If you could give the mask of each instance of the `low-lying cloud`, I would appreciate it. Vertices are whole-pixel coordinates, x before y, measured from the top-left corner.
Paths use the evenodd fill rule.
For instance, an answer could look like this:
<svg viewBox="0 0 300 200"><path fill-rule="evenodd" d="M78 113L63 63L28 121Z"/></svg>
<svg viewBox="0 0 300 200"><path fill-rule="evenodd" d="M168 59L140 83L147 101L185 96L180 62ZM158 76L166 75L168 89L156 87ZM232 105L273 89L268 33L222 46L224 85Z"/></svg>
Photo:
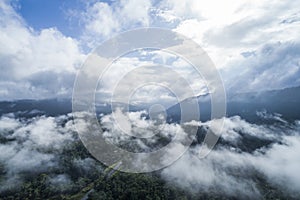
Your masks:
<svg viewBox="0 0 300 200"><path fill-rule="evenodd" d="M37 173L46 171L52 168L58 167L58 159L59 155L65 146L75 141L76 136L69 116L51 117L47 117L43 116L30 119L16 119L9 115L0 117L0 135L1 139L0 150L0 161L5 177L1 182L0 190L18 185L22 180L20 175L25 173Z"/></svg>
<svg viewBox="0 0 300 200"><path fill-rule="evenodd" d="M236 116L224 119L223 132L219 141L214 150L205 159L199 159L200 148L206 148L199 142L194 143L186 153L174 163L160 171L160 176L168 182L193 193L201 192L223 194L233 197L250 198L261 198L268 192L265 187L276 188L281 191L288 197L294 197L299 196L300 186L300 177L298 171L300 164L298 152L300 152L300 122L288 123L281 119L279 115L274 115L263 113L264 116L276 118L275 123L269 124L252 124ZM60 161L61 153L65 147L79 141L70 115L51 117L42 116L29 119L21 118L16 120L11 114L0 117L0 134L1 138L0 151L0 161L3 171L1 185L1 192L18 183L22 183L22 175L43 172L51 173L52 169L61 169L65 167ZM158 144L154 149L162 146L159 142L159 137L153 137L149 140L137 137L133 139L132 136L124 134L115 120L114 115L125 115L120 111L100 117L100 123L104 129L104 137L111 142L118 144L126 141L131 149L147 152L152 149L154 144ZM129 113L130 134L137 134L148 135L156 128L161 127L159 134L171 140L176 132L185 137L184 130L177 124L161 123L157 126L154 121L147 119L145 111ZM70 158L72 167L79 175L95 170L102 174L103 169L94 158ZM55 185L62 190L73 184L71 174L64 169L50 175L48 182L51 186ZM208 123L194 122L190 124L206 130L215 130ZM86 122L82 121L83 130ZM62 155L67 157L70 155ZM244 148L245 146L251 149Z"/></svg>
<svg viewBox="0 0 300 200"><path fill-rule="evenodd" d="M218 193L219 192L224 193L230 196L248 198L262 198L265 192L258 183L259 176L267 180L268 184L278 188L291 196L295 195L299 195L300 187L300 178L297 172L300 166L299 152L300 150L299 120L293 124L275 125L262 125L250 124L237 116L225 119L223 133L221 137L221 143L204 159L199 159L198 155L201 147L200 145L195 146L191 149L172 165L162 171L162 176L167 180L193 192L198 192L202 191ZM245 137L250 135L262 139L267 139L274 141L271 144L258 148L252 153L242 151L237 144Z"/></svg>

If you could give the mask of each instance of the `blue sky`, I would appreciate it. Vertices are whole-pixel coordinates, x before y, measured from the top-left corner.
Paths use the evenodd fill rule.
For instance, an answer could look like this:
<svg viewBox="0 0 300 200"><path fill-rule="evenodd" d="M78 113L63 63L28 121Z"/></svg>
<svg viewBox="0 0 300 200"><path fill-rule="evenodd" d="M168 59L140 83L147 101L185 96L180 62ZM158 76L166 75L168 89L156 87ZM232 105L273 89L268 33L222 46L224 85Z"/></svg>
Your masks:
<svg viewBox="0 0 300 200"><path fill-rule="evenodd" d="M24 18L28 25L32 27L36 30L39 30L52 27L56 27L64 34L68 36L76 37L79 33L78 26L77 22L73 22L68 15L68 10L73 9L77 10L85 6L83 2L78 0L71 1L69 0L52 0L48 1L30 0L22 0L17 3L17 12Z"/></svg>
<svg viewBox="0 0 300 200"><path fill-rule="evenodd" d="M300 19L300 2L290 0L284 1L251 0L244 1L230 0L220 1L216 0L206 1L187 0L183 1L171 0L123 0L113 1L53 0L0 0L0 71L0 100L31 98L35 99L59 97L70 98L76 74L90 51L102 42L123 31L129 30L140 27L160 27L170 29L191 38L205 50L220 71L227 92L243 92L278 89L300 85L300 45L299 41ZM120 67L129 67L145 61L133 58ZM177 62L182 73L187 67ZM193 76L188 78L193 81ZM200 87L195 83L196 87Z"/></svg>
<svg viewBox="0 0 300 200"><path fill-rule="evenodd" d="M55 27L65 35L73 37L78 37L81 32L80 28L82 28L78 19L70 15L70 11L79 12L84 10L86 6L87 6L94 1L87 2L89 1L77 0L47 0L43 1L37 0L22 0L15 3L15 7L17 12L24 18L28 25L37 30L41 30L46 28ZM115 1L100 1L110 5Z"/></svg>

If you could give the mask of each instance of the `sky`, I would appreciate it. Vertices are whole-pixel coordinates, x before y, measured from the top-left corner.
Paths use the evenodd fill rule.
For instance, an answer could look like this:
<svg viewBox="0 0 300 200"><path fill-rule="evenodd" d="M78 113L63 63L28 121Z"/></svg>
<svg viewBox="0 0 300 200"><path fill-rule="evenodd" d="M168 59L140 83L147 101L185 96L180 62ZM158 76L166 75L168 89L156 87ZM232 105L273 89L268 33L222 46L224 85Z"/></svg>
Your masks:
<svg viewBox="0 0 300 200"><path fill-rule="evenodd" d="M244 92L278 89L300 85L300 45L299 41L300 19L300 2L289 0L285 1L275 0L251 0L244 1L232 0L218 1L214 0L206 1L187 0L183 1L167 0L158 1L152 0L89 1L77 0L49 0L45 1L31 0L0 0L0 100L58 98L71 98L74 81L78 71L91 51L104 41L124 31L144 27L158 27L170 29L191 38L201 46L212 60L220 73L227 93ZM185 72L187 64L177 60L179 73L184 73L197 93L203 92L205 86L199 78L192 77L192 73ZM126 55L115 64L115 70L138 66L140 62L146 62L138 57L129 59ZM161 96L164 91L153 89L153 97ZM107 94L112 90L111 85L107 84L107 88L99 88ZM112 72L106 79L115 80L118 76L114 77ZM170 95L165 95L163 100L170 99ZM152 63L155 61L149 57L148 62ZM161 52L156 52L157 56L163 56ZM148 53L154 55L155 51Z"/></svg>
<svg viewBox="0 0 300 200"><path fill-rule="evenodd" d="M27 24L36 30L40 31L41 30L47 28L55 27L62 32L66 36L76 37L76 34L79 34L79 29L72 28L72 25L64 10L67 9L76 8L81 5L79 1L67 1L63 0L63 1L58 0L50 1L26 0L24 1L19 1L15 6L17 12L26 20Z"/></svg>

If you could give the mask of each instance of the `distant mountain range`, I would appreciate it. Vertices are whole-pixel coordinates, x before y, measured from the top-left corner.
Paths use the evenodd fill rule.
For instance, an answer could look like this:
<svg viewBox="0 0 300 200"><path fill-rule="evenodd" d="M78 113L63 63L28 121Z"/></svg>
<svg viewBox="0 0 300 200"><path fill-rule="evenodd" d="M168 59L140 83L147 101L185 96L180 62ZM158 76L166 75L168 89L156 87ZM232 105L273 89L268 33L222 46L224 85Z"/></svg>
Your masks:
<svg viewBox="0 0 300 200"><path fill-rule="evenodd" d="M254 93L254 92L250 93L236 94L233 96L229 97L228 102L228 115L232 116L233 115L239 115L246 119L251 119L255 115L257 111L265 110L270 113L277 113L281 114L283 118L287 120L291 120L300 119L300 87L293 87L291 88L287 88L280 90L276 90L261 92Z"/></svg>
<svg viewBox="0 0 300 200"><path fill-rule="evenodd" d="M279 90L245 93L237 93L227 97L227 116L238 115L247 120L252 121L257 121L257 111L265 111L269 113L280 113L284 119L291 120L300 119L300 86L298 87L288 88ZM27 100L5 101L0 102L0 115L11 113L16 113L14 115L30 117L30 116L43 115L55 116L72 112L72 103L70 99L46 99L44 100ZM200 117L201 121L206 121L210 119L211 112L210 111L211 107L210 96L205 94L204 96L192 97L185 100L168 108L167 111L169 121L179 121L180 117L180 104L188 105L188 102L196 98L200 109ZM96 107L97 112L106 114L111 112L111 108L110 104L98 104ZM129 105L129 111L136 111L144 109L144 107ZM195 108L191 107L185 107L189 110ZM119 106L123 107L125 104L120 103Z"/></svg>
<svg viewBox="0 0 300 200"><path fill-rule="evenodd" d="M14 113L16 115L20 117L25 116L27 117L39 115L44 115L55 116L63 114L70 113L72 110L72 104L70 99L45 99L43 100L24 100L8 101L4 101L0 102L0 114Z"/></svg>
<svg viewBox="0 0 300 200"><path fill-rule="evenodd" d="M283 118L287 120L291 120L300 119L300 85L299 87L295 87L278 90L265 91L261 92L239 93L234 94L227 97L227 113L226 111L228 117L238 115L247 120L252 122L256 122L259 120L256 113L262 111L270 113L276 113L281 114ZM207 98L207 96L199 96L197 97L192 97L193 98L197 98L198 104L200 108L200 117L201 121L206 121L210 119L211 113L211 105L210 98ZM184 103L187 104L187 102L191 100L191 97L181 102L169 108L167 112L170 119L177 122L180 118L180 104Z"/></svg>

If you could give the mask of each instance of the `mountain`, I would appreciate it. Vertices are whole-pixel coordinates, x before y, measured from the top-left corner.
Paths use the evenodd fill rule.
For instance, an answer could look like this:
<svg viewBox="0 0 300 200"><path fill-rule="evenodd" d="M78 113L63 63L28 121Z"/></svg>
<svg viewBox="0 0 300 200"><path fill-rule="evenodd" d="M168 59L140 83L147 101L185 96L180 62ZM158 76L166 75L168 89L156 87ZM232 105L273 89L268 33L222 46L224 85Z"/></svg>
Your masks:
<svg viewBox="0 0 300 200"><path fill-rule="evenodd" d="M44 99L42 100L22 100L8 101L4 101L0 102L0 116L4 114L13 113L19 117L32 117L41 115L52 116L56 116L64 114L72 113L72 99ZM96 110L98 114L102 113L106 114L111 113L112 108L110 104L104 103L96 104ZM129 105L129 111L135 111L142 110L138 106ZM128 105L122 103L114 103L114 106L123 108Z"/></svg>
<svg viewBox="0 0 300 200"><path fill-rule="evenodd" d="M259 92L243 93L237 93L228 97L227 100L227 116L231 116L238 115L251 122L256 122L261 119L257 117L257 111L263 111L269 113L279 113L285 120L291 120L300 119L300 85L299 87L287 88L285 89ZM0 102L0 115L10 113L16 113L14 114L21 117L24 116L29 117L41 115L55 116L72 112L72 103L71 99L47 99L43 100L26 100L6 101ZM187 113L192 113L196 101L200 109L200 120L205 121L210 120L211 110L210 94L188 98L172 106L167 109L167 118L169 122L178 122L180 119L180 105L183 105ZM111 105L106 103L102 103L100 104L96 104L96 109L98 114L102 113L106 114L111 112ZM145 106L129 105L129 111L137 111L145 109ZM115 106L124 107L128 105L122 103L115 103Z"/></svg>
<svg viewBox="0 0 300 200"><path fill-rule="evenodd" d="M247 120L251 122L256 122L261 119L257 117L257 112L277 113L281 115L284 119L291 120L300 119L300 85L299 87L287 88L279 90L265 91L261 92L239 93L232 95L227 98L227 117L238 115ZM169 121L180 121L180 104L188 105L188 102L196 98L200 109L200 121L206 121L210 119L211 111L210 113L211 105L210 99L206 96L199 96L186 99L183 101L171 107L167 110ZM194 109L193 107L187 107L188 111Z"/></svg>
<svg viewBox="0 0 300 200"><path fill-rule="evenodd" d="M194 109L195 101L198 103L200 114L200 120L202 121L206 121L210 119L211 111L210 107L211 109L210 95L208 94L206 95L202 95L195 97L188 98L174 105L167 109L167 114L168 118L167 118L169 122L176 122L180 121L181 105L184 105L184 108L187 113L191 113Z"/></svg>
<svg viewBox="0 0 300 200"><path fill-rule="evenodd" d="M47 99L43 100L26 100L6 101L0 102L0 115L4 114L13 113L18 116L21 117L31 117L40 115L44 115L55 116L71 112L72 110L72 105L70 100L66 99Z"/></svg>

